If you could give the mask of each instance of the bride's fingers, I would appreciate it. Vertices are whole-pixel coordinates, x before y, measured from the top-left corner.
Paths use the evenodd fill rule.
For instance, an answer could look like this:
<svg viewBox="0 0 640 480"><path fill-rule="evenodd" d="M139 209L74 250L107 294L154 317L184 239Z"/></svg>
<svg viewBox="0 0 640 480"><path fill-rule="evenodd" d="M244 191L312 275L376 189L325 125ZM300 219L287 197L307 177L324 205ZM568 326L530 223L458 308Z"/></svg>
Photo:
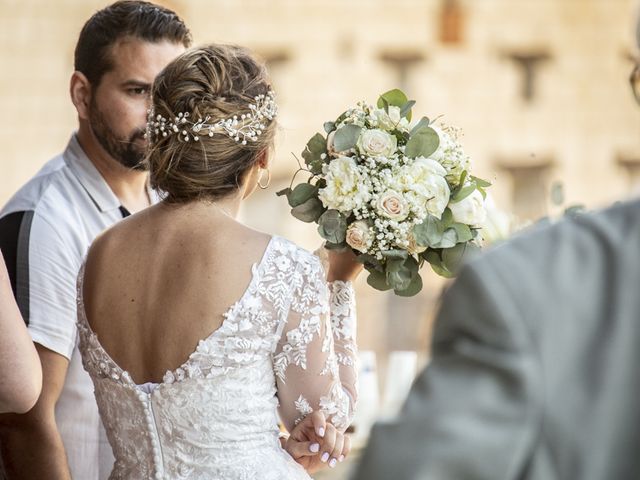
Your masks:
<svg viewBox="0 0 640 480"><path fill-rule="evenodd" d="M313 411L309 416L313 426L314 431L318 437L323 438L325 434L326 430L327 423L323 412L319 411Z"/></svg>
<svg viewBox="0 0 640 480"><path fill-rule="evenodd" d="M313 441L300 442L293 440L288 440L285 446L285 450L295 459L307 456L313 456L317 454L320 450L320 443Z"/></svg>
<svg viewBox="0 0 640 480"><path fill-rule="evenodd" d="M343 446L341 455L338 457L338 461L341 462L347 457L351 450L351 438L349 435L345 434L343 440Z"/></svg>
<svg viewBox="0 0 640 480"><path fill-rule="evenodd" d="M336 440L333 451L330 454L330 458L328 464L330 468L334 468L337 464L339 458L343 451L344 441L345 435L337 430L336 435Z"/></svg>
<svg viewBox="0 0 640 480"><path fill-rule="evenodd" d="M326 423L326 430L324 440L321 445L321 455L320 460L325 463L328 462L332 452L333 452L336 442L336 438L339 433L331 423Z"/></svg>

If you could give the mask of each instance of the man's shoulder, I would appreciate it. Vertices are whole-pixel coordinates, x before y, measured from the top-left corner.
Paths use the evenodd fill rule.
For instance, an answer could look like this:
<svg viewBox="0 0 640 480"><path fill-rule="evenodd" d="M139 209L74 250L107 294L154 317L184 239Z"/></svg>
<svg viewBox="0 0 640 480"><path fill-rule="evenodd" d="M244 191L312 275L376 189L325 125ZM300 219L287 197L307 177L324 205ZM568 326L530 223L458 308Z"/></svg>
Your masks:
<svg viewBox="0 0 640 480"><path fill-rule="evenodd" d="M0 218L13 212L26 211L34 211L49 199L48 197L55 193L57 187L64 183L68 183L70 173L62 155L58 155L50 160L29 180L12 196L0 212Z"/></svg>

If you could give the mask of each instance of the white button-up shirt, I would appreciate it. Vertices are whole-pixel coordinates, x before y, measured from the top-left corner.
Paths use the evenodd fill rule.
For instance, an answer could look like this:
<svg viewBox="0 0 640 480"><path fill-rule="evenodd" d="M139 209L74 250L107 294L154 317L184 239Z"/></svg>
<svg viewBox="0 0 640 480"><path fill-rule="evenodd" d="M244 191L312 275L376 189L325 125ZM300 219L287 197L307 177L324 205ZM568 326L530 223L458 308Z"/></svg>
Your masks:
<svg viewBox="0 0 640 480"><path fill-rule="evenodd" d="M64 444L73 478L81 480L102 480L107 478L112 469L114 459L100 419L90 378L83 368L77 345L76 316L76 278L86 251L97 235L127 215L118 199L86 155L74 134L63 153L47 163L38 174L20 189L0 212L0 246L3 250L18 303L33 341L69 359L69 366L64 386L56 406L56 422ZM150 190L151 202L159 201L156 194Z"/></svg>

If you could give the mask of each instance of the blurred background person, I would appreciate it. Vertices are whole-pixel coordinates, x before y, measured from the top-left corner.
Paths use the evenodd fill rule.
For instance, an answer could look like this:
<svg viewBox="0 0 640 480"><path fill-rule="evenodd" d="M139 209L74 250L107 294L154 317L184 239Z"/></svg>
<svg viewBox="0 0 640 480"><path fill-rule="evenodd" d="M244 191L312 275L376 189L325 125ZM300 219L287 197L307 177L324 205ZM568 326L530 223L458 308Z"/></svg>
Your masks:
<svg viewBox="0 0 640 480"><path fill-rule="evenodd" d="M42 374L40 362L33 343L27 331L13 296L2 255L0 253L0 413L24 413L28 411L35 405L41 390Z"/></svg>

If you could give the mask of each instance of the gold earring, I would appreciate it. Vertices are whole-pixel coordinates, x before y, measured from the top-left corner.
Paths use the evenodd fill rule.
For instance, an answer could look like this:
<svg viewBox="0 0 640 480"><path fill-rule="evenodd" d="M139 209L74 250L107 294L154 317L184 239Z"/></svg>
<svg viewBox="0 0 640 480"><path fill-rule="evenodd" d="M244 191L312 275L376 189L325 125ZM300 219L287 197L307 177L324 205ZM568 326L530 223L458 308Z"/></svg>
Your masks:
<svg viewBox="0 0 640 480"><path fill-rule="evenodd" d="M271 180L271 173L268 167L265 169L261 169L260 178L259 176L258 182L258 186L263 190L268 188L270 184ZM261 182L263 174L266 169L267 173L267 182L264 186Z"/></svg>

